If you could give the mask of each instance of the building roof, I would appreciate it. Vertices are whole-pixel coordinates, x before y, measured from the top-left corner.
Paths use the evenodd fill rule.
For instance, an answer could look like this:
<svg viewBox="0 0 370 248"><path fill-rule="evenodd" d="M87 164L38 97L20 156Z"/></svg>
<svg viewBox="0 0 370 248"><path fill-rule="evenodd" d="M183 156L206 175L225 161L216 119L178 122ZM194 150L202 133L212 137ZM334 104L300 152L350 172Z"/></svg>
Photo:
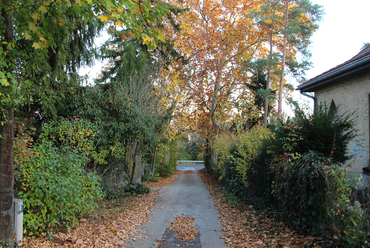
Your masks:
<svg viewBox="0 0 370 248"><path fill-rule="evenodd" d="M301 93L306 92L315 92L316 90L326 86L334 84L341 81L366 72L370 72L370 45L368 45L363 49L355 56L343 63L315 77L299 85L297 89L299 89Z"/></svg>

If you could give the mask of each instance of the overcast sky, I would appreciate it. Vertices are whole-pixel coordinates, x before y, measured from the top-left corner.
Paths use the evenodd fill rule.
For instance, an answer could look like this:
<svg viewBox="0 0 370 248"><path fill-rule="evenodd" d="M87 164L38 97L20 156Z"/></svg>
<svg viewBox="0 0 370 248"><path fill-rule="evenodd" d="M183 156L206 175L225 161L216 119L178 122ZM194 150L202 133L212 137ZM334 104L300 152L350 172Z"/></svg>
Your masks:
<svg viewBox="0 0 370 248"><path fill-rule="evenodd" d="M326 14L323 17L323 19L320 24L320 27L312 37L311 51L312 55L311 61L313 64L313 68L305 73L308 80L348 60L357 54L361 49L365 42L370 42L370 0L310 0L314 3L322 5ZM302 100L305 102L311 103L312 101L296 92L293 98Z"/></svg>
<svg viewBox="0 0 370 248"><path fill-rule="evenodd" d="M312 37L313 42L311 47L312 57L314 68L307 72L307 77L311 78L342 63L351 58L358 53L365 42L370 42L370 0L312 0L312 2L322 5L326 13L324 16L319 29Z"/></svg>

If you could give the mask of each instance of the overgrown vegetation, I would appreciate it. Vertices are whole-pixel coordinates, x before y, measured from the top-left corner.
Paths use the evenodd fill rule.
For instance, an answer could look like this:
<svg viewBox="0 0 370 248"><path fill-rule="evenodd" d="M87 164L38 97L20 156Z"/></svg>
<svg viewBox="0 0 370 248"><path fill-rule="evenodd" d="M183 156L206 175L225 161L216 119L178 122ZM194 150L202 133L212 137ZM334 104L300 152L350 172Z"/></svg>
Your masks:
<svg viewBox="0 0 370 248"><path fill-rule="evenodd" d="M30 148L26 146L15 146L16 154L16 180L15 184L16 196L24 201L24 233L29 236L37 235L46 235L48 231L52 230L57 227L62 227L67 226L81 218L86 214L92 213L95 207L96 200L102 199L104 195L100 186L100 178L95 172L88 170L84 167L94 155L93 150L88 148L92 142L91 138L95 135L94 131L90 130L88 126L81 127L79 122L71 123L70 128L64 129L65 125L69 121L61 120L59 124L53 123L44 125L42 131L40 140ZM58 135L53 135L53 133L58 133Z"/></svg>
<svg viewBox="0 0 370 248"><path fill-rule="evenodd" d="M331 246L356 247L361 247L370 236L368 216L369 212L368 205L361 204L354 196L357 189L350 178L348 169L341 167L350 157L346 153L347 145L356 135L353 127L354 121L352 113L336 119L322 104L316 110L314 114L306 114L297 107L295 117L274 124L269 130L256 126L248 131L221 135L214 148L218 153L219 160L217 174L220 181L227 190L246 203L263 210L268 210L290 226L306 234L330 238L327 244Z"/></svg>

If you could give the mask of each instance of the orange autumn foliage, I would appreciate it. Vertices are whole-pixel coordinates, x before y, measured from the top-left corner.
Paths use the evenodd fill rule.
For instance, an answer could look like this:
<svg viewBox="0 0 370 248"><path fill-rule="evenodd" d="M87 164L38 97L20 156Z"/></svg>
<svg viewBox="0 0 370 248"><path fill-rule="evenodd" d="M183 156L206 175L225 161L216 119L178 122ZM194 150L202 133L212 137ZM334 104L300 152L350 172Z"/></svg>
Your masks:
<svg viewBox="0 0 370 248"><path fill-rule="evenodd" d="M265 49L260 49L261 43L264 39L266 30L259 28L254 19L249 15L253 11L257 11L261 6L261 2L253 0L242 0L222 1L212 0L208 1L186 0L179 7L190 9L177 17L181 30L178 34L171 29L167 30L166 37L174 42L175 47L184 58L185 63L176 65L181 72L181 77L183 81L183 89L189 93L188 105L190 113L189 126L198 131L200 135L210 140L224 127L227 122L237 114L234 110L235 104L239 99L244 82L248 80L250 76L240 70L243 66L243 62L265 53Z"/></svg>

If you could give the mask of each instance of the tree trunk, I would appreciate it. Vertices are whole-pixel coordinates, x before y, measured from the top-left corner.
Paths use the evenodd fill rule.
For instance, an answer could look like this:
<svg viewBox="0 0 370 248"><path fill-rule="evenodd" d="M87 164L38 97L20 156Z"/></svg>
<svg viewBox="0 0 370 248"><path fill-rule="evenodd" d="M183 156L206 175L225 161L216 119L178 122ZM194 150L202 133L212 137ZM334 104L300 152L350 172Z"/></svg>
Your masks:
<svg viewBox="0 0 370 248"><path fill-rule="evenodd" d="M273 39L274 26L275 18L275 5L273 5L273 11L272 24L270 36L270 43L269 60L267 76L266 89L267 90L269 90L270 86L271 72L271 63L272 59L273 43L272 45ZM265 99L264 110L264 119L263 121L265 129L267 126L268 111L269 105L269 100L268 95Z"/></svg>
<svg viewBox="0 0 370 248"><path fill-rule="evenodd" d="M4 138L0 138L0 214L0 241L8 245L13 244L14 220L14 208L13 203L14 199L13 174L13 137L14 133L13 120L13 108L8 109L6 118L0 120L5 122L1 127L1 134Z"/></svg>
<svg viewBox="0 0 370 248"><path fill-rule="evenodd" d="M3 136L0 140L0 242L12 247L13 246L14 224L14 189L13 182L14 184L13 167L13 138L14 134L13 113L13 109L11 106L7 111L5 118L0 119L3 124L0 127L0 135ZM13 26L12 15L8 13L3 8L2 13L3 19L6 27L5 40L9 43L13 42ZM4 0L4 5L9 7L9 0ZM12 73L11 68L8 72Z"/></svg>
<svg viewBox="0 0 370 248"><path fill-rule="evenodd" d="M131 174L130 180L130 184L133 184L135 176L135 172L137 167L138 159L137 157L138 155L139 142L135 141L134 146L133 163Z"/></svg>
<svg viewBox="0 0 370 248"><path fill-rule="evenodd" d="M205 148L206 146L204 156L204 162L206 170L206 172L211 172L211 168L212 168L211 164L212 162L212 158L211 160L212 155L211 151L209 138L206 138L205 141Z"/></svg>
<svg viewBox="0 0 370 248"><path fill-rule="evenodd" d="M283 56L282 61L281 76L279 86L279 90L278 109L277 119L281 118L282 112L282 101L283 95L284 81L285 71L284 73L285 67L286 54L287 36L287 30L288 26L289 10L289 5L287 0L286 5L286 17L285 30L283 48Z"/></svg>
<svg viewBox="0 0 370 248"><path fill-rule="evenodd" d="M163 165L168 165L170 161L170 149L166 149L164 152Z"/></svg>
<svg viewBox="0 0 370 248"><path fill-rule="evenodd" d="M215 84L214 87L214 91L211 102L211 110L210 116L211 114L211 120L212 124L215 128L219 129L219 127L217 121L216 111L217 107L217 96L220 89L220 83L218 79L217 79Z"/></svg>
<svg viewBox="0 0 370 248"><path fill-rule="evenodd" d="M155 162L157 153L157 149L156 147L153 157L152 164L150 169L149 176L153 176L155 171Z"/></svg>

